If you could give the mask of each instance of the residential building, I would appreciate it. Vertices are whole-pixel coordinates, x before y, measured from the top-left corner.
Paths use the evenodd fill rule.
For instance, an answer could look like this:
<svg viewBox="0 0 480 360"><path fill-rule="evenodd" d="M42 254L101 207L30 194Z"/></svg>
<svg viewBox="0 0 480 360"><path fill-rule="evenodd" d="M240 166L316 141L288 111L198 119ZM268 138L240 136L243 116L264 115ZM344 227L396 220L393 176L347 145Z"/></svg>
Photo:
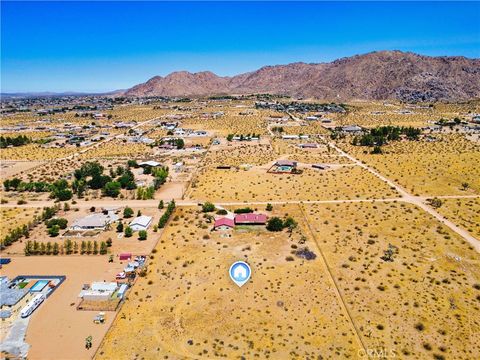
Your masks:
<svg viewBox="0 0 480 360"><path fill-rule="evenodd" d="M149 226L150 226L152 221L152 217L144 215L140 215L142 216L137 217L130 222L129 227L134 231L136 231L147 230Z"/></svg>

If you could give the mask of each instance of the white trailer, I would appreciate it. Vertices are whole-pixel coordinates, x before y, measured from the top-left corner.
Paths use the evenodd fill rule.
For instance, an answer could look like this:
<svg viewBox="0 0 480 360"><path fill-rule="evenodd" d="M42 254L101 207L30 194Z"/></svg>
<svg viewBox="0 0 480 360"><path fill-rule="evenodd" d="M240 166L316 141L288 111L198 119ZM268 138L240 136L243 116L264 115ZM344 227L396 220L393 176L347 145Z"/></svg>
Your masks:
<svg viewBox="0 0 480 360"><path fill-rule="evenodd" d="M46 298L44 294L38 294L22 309L20 314L22 318L25 318L31 315L33 312L45 299Z"/></svg>

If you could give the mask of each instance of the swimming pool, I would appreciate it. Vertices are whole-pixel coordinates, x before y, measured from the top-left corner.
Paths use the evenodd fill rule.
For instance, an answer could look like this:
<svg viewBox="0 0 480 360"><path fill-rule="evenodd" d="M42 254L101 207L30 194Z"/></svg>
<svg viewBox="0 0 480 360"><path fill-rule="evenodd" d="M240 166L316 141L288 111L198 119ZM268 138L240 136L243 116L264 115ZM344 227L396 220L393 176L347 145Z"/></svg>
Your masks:
<svg viewBox="0 0 480 360"><path fill-rule="evenodd" d="M31 287L30 291L33 292L38 292L42 291L45 286L49 283L49 280L39 280Z"/></svg>

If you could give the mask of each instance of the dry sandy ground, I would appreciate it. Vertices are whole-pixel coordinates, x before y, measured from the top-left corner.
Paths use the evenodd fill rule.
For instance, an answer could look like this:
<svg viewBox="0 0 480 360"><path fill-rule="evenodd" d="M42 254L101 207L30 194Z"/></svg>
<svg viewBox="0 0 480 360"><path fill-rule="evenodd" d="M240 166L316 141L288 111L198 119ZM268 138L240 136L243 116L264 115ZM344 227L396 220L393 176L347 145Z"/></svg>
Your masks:
<svg viewBox="0 0 480 360"><path fill-rule="evenodd" d="M436 210L447 218L468 231L475 237L480 240L480 198L465 198L463 199L442 199L442 206Z"/></svg>
<svg viewBox="0 0 480 360"><path fill-rule="evenodd" d="M2 179L8 178L17 174L22 171L26 171L44 163L45 162L39 161L10 161L2 160L0 163L0 174Z"/></svg>
<svg viewBox="0 0 480 360"><path fill-rule="evenodd" d="M83 284L95 281L114 281L115 275L125 266L117 260L113 263L108 263L108 256L79 256L51 257L14 257L9 265L2 267L1 274L12 278L18 275L66 275L66 280L33 314L27 331L26 342L31 345L28 358L45 360L58 359L86 359L91 358L113 320L115 312L107 312L107 322L103 325L97 325L93 323L93 319L97 312L85 311L77 311L78 296ZM93 337L93 349L85 350L85 338L90 335Z"/></svg>
<svg viewBox="0 0 480 360"><path fill-rule="evenodd" d="M384 348L396 351L396 358L434 359L480 359L480 256L469 244L431 216L412 204L388 203L323 204L303 205L309 222L355 323L367 348ZM391 262L381 259L390 243L398 248Z"/></svg>
<svg viewBox="0 0 480 360"><path fill-rule="evenodd" d="M188 182L168 182L163 185L155 194L155 198L159 200L170 201L173 199L181 199L187 186Z"/></svg>
<svg viewBox="0 0 480 360"><path fill-rule="evenodd" d="M309 168L299 175L287 174L275 174L267 173L267 168L256 167L247 171L241 170L221 170L210 167L203 169L198 175L188 192L189 199L194 199L217 202L230 201L263 201L318 200L385 198L398 196L398 194L387 185L365 170L357 166L353 166L327 171L317 170Z"/></svg>
<svg viewBox="0 0 480 360"><path fill-rule="evenodd" d="M300 226L290 237L287 232L271 233L261 226L256 229L240 229L230 238L221 237L221 232L210 232L211 227L195 208L178 208L173 221L158 244L147 277L139 279L97 355L101 359L128 359L139 358L152 359L217 358L222 357L231 359L240 357L265 359L314 358L321 354L328 358L352 358L361 347L320 257L310 262L296 258L288 261L292 248L305 236L305 245L314 248L300 217L297 206L279 206L274 210L281 216L288 212L300 222ZM252 279L241 289L233 284L228 275L228 268L235 260L246 259L252 267ZM132 329L140 329L141 340L132 337Z"/></svg>

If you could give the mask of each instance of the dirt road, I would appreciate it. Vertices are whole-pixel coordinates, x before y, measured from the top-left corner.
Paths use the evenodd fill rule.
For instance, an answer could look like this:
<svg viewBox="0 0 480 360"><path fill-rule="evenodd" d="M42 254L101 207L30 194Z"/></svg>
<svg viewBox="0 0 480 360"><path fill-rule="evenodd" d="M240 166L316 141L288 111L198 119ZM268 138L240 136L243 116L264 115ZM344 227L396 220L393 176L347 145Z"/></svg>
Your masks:
<svg viewBox="0 0 480 360"><path fill-rule="evenodd" d="M459 227L425 203L426 198L424 197L415 196L406 191L405 189L381 174L379 172L363 163L359 160L344 151L333 142L329 142L330 146L346 157L357 165L368 171L386 183L397 191L402 195L402 201L408 202L419 207L434 217L439 221L448 227L467 241L475 248L477 252L480 252L480 241L474 237L465 230ZM447 197L452 199L452 196Z"/></svg>

